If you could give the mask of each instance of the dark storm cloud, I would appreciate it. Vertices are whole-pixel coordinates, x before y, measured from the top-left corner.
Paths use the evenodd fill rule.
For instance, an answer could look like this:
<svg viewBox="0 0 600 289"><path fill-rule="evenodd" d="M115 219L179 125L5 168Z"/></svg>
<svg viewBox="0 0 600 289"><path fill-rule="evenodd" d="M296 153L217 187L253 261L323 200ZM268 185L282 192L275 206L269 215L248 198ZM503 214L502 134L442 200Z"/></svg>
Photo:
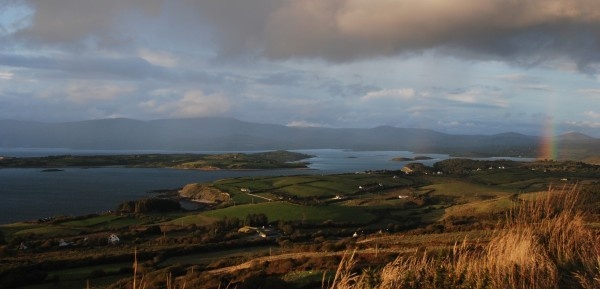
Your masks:
<svg viewBox="0 0 600 289"><path fill-rule="evenodd" d="M75 0L11 0L17 3L24 3L35 11L31 18L32 25L18 32L17 36L22 39L51 44L80 44L84 40L100 43L108 43L125 41L129 37L126 33L127 27L122 26L128 18L133 18L138 14L147 17L155 17L161 13L164 0L128 0L124 1L118 0L87 1Z"/></svg>
<svg viewBox="0 0 600 289"><path fill-rule="evenodd" d="M431 0L370 0L314 0L292 1L268 0L207 1L117 0L90 1L70 0L20 0L33 8L32 26L19 32L19 36L50 44L63 43L81 43L92 39L98 43L117 43L134 37L123 24L138 18L151 18L178 11L194 11L197 15L197 22L177 23L177 17L170 17L173 32L177 28L211 34L199 36L212 38L222 59L239 56L263 55L273 59L314 58L337 62L347 62L365 58L390 56L431 49L469 58L497 59L528 66L563 57L576 63L581 70L590 69L600 58L600 2L593 0L532 0L526 1L480 0L447 1Z"/></svg>
<svg viewBox="0 0 600 289"><path fill-rule="evenodd" d="M189 0L185 0L186 5L198 12L200 22L209 26L212 28L212 39L218 43L220 58L225 59L231 57L236 58L241 55L253 55L259 53L265 49L266 27L268 19L278 10L280 6L285 5L286 1L276 0L252 0L248 1L242 0L223 1L215 0L201 1Z"/></svg>
<svg viewBox="0 0 600 289"><path fill-rule="evenodd" d="M259 50L268 57L276 59L301 58L317 58L335 62L347 62L365 58L390 56L432 49L464 58L496 59L525 66L538 65L547 61L562 58L575 62L581 70L591 70L600 57L600 2L591 0L560 1L556 0L506 1L490 0L438 1L343 0L323 1L316 0L294 1L255 1L243 1L245 6L251 6L250 2L255 2L255 10L238 7L230 1L221 1L197 4L203 10L208 6L213 19L219 19L212 22L222 53L253 51ZM240 9L248 12L240 19Z"/></svg>
<svg viewBox="0 0 600 289"><path fill-rule="evenodd" d="M600 2L589 0L561 1L555 0L507 1L487 0L439 1L435 0L405 1L376 0L370 1L353 0L347 1L290 1L272 13L266 24L266 54L274 58L307 57L323 58L334 61L350 61L361 58L396 55L400 53L439 48L448 53L468 57L492 58L501 59L524 65L534 65L558 57L567 57L574 61L582 68L598 60L600 28Z"/></svg>

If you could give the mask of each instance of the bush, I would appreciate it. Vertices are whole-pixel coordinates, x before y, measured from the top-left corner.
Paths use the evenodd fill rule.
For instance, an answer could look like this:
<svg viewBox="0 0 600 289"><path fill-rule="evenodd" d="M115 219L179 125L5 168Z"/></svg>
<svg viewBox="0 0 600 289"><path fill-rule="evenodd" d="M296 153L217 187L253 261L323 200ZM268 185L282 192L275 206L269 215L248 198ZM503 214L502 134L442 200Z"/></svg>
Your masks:
<svg viewBox="0 0 600 289"><path fill-rule="evenodd" d="M44 281L47 277L47 273L43 271L38 270L29 268L17 268L19 269L7 270L0 273L0 288L12 288L19 287L32 284L40 283Z"/></svg>
<svg viewBox="0 0 600 289"><path fill-rule="evenodd" d="M254 227L264 226L268 225L268 219L266 215L262 213L257 213L259 214L248 214L245 219L244 225Z"/></svg>
<svg viewBox="0 0 600 289"><path fill-rule="evenodd" d="M119 205L117 210L121 212L132 213L139 213L160 212L162 213L176 211L180 211L181 207L180 203L176 200L171 199L151 198L142 199L141 200L124 202Z"/></svg>
<svg viewBox="0 0 600 289"><path fill-rule="evenodd" d="M89 278L94 279L94 278L98 278L102 277L106 275L105 271L101 269L97 269L92 271L89 273Z"/></svg>

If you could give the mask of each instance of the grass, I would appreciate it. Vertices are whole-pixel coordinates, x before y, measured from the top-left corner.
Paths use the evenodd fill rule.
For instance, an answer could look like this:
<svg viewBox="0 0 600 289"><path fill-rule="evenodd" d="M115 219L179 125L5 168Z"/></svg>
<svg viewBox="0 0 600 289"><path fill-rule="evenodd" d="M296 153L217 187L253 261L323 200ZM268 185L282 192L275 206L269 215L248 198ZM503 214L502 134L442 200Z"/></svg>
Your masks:
<svg viewBox="0 0 600 289"><path fill-rule="evenodd" d="M412 184L411 180L399 178L393 180L392 176L370 175L342 174L340 175L329 175L325 176L317 175L312 175L276 177L248 178L238 178L230 180L221 180L214 183L214 186L224 191L229 192L238 203L247 202L248 198L240 197L241 189L245 188L257 193L265 193L284 194L301 198L321 197L334 196L338 194L350 195L359 192L359 186L365 186L369 184L381 184L387 187L392 187Z"/></svg>
<svg viewBox="0 0 600 289"><path fill-rule="evenodd" d="M45 225L43 226L21 230L13 234L16 236L33 234L38 235L43 235L49 237L70 236L79 234L81 231L81 229L73 228L58 226Z"/></svg>
<svg viewBox="0 0 600 289"><path fill-rule="evenodd" d="M38 235L46 237L56 237L77 235L90 229L95 229L99 228L104 229L119 229L134 225L139 225L145 222L144 220L134 217L124 217L113 215L105 215L64 222L56 225L52 224L17 223L4 225L0 226L0 230L9 238L28 235Z"/></svg>
<svg viewBox="0 0 600 289"><path fill-rule="evenodd" d="M598 245L598 223L585 223L586 215L578 210L580 200L576 189L553 186L548 190L550 177L527 180L509 171L494 170L506 184L489 183L485 179L493 173L485 171L462 178L450 175L393 178L386 174L311 175L284 177L248 177L216 181L213 186L230 192L235 206L202 212L180 212L165 214L146 214L127 217L106 215L64 221L57 225L49 223L22 223L0 226L8 243L19 244L14 240L74 236L83 237L82 232L101 239L113 228L125 240L123 245L99 251L93 248L57 249L56 238L40 252L3 251L14 255L16 263L37 259L58 262L66 260L88 260L96 255L125 254L135 245L142 252L159 256L154 262L146 258L145 284L163 285L170 266L182 273L182 264L196 264L198 280L219 279L227 275L203 276L203 265L225 266L272 252L270 247L250 247L231 242L235 249L201 253L194 248L203 229L191 225L207 225L226 217L235 217L244 220L248 214L264 213L272 223L279 220L295 222L284 225L294 228L277 240L284 249L296 255L287 263L271 261L271 269L277 268L276 273L256 273L310 287L320 284L324 274L328 274L324 284L341 288L480 288L484 289L507 288L600 288L600 259ZM121 258L113 264L87 263L81 268L49 271L49 279L56 277L61 282L47 281L44 288L85 288L85 278L95 271L113 273L123 266ZM347 257L336 278L335 271L326 273L322 257L306 257L307 252L341 252L358 247L357 260ZM251 188L256 195L272 199L290 195L307 198L309 204L315 196L328 205L310 206L267 200L242 192L240 188ZM377 259L365 251L376 247L399 258L392 263L390 255ZM265 268L258 262L256 268L234 271L241 280ZM137 225L154 225L169 231L165 234L152 230L144 232ZM194 280L195 275L184 273L172 280ZM91 286L100 286L108 276L92 279ZM346 195L344 200L330 200L336 194ZM244 244L243 235L230 234ZM359 231L359 238L350 238L353 231ZM191 288L203 288L199 280ZM591 202L587 209L598 211ZM286 273L282 264L286 265L292 273ZM359 191L359 185L371 188ZM329 224L328 220L345 224ZM519 192L518 198L512 198L515 192ZM409 196L400 200L398 195ZM306 227L295 223L305 222ZM370 234L383 229L382 233Z"/></svg>
<svg viewBox="0 0 600 289"><path fill-rule="evenodd" d="M232 201L234 201L236 205L237 204L249 204L267 202L265 199L246 194L237 194L232 196Z"/></svg>
<svg viewBox="0 0 600 289"><path fill-rule="evenodd" d="M367 223L376 217L360 208L353 207L331 206L304 206L281 202L267 202L267 203L240 205L223 209L205 212L201 216L214 218L235 217L243 219L250 214L262 213L266 215L269 220L281 220L285 221L302 220L307 222L318 223L328 220L332 220L338 222L345 222L361 224Z"/></svg>
<svg viewBox="0 0 600 289"><path fill-rule="evenodd" d="M146 221L139 219L141 218L131 217L122 217L124 218L119 218L109 222L103 225L103 228L110 229L117 229L124 228L135 225L140 225L146 222Z"/></svg>
<svg viewBox="0 0 600 289"><path fill-rule="evenodd" d="M423 187L422 189L431 189L435 190L434 194L439 195L445 195L457 197L467 198L471 198L476 197L483 194L505 195L514 193L514 191L496 187L493 186L477 184L459 180L454 178L448 178L447 180L436 184Z"/></svg>
<svg viewBox="0 0 600 289"><path fill-rule="evenodd" d="M191 215L179 218L166 222L165 224L169 224L181 226L185 226L194 224L199 225L206 225L211 224L218 220L218 218L206 216L202 214L194 214L196 215Z"/></svg>
<svg viewBox="0 0 600 289"><path fill-rule="evenodd" d="M470 288L495 289L514 288L538 289L555 288L578 288L585 289L600 288L600 238L585 225L586 214L577 209L581 200L575 188L560 188L547 191L546 197L525 202L509 212L506 222L498 226L488 243L468 243L466 237L462 243L457 242L451 251L441 254L420 253L400 256L379 271L380 279L376 284L366 284L364 276L355 273L356 262L350 257L341 262L336 277L336 281L330 288Z"/></svg>
<svg viewBox="0 0 600 289"><path fill-rule="evenodd" d="M514 206L514 202L507 196L486 200L457 205L445 209L444 218L451 216L474 216L493 213L506 212L510 210Z"/></svg>
<svg viewBox="0 0 600 289"><path fill-rule="evenodd" d="M330 189L316 187L304 185L292 185L278 190L288 195L296 196L300 198L319 197L331 196L335 196L337 192Z"/></svg>
<svg viewBox="0 0 600 289"><path fill-rule="evenodd" d="M285 274L282 278L284 281L292 283L296 285L295 288L306 288L306 286L317 283L323 283L323 279L327 280L332 277L330 272L318 270L314 270L312 271L296 271Z"/></svg>
<svg viewBox="0 0 600 289"><path fill-rule="evenodd" d="M87 288L88 280L90 288L108 288L110 285L115 283L128 275L110 275L108 276L93 279L67 280L60 280L56 282L52 281L42 284L19 287L21 289L53 289L57 288L66 289L78 289Z"/></svg>
<svg viewBox="0 0 600 289"><path fill-rule="evenodd" d="M14 224L10 224L2 225L0 227L0 231L6 236L12 236L19 232L20 231L38 228L41 226L37 224L25 223L12 223Z"/></svg>
<svg viewBox="0 0 600 289"><path fill-rule="evenodd" d="M181 264L208 264L215 261L222 260L227 258L240 257L248 257L253 256L259 254L269 254L273 247L261 247L259 248L255 247L251 250L246 249L248 248L243 248L210 252L205 252L197 254L188 254L181 256L172 257L168 259L161 263L161 266ZM280 249L276 247L277 251Z"/></svg>
<svg viewBox="0 0 600 289"><path fill-rule="evenodd" d="M441 245L447 248L451 247L455 244L463 242L465 239L470 240L479 240L485 242L489 241L493 236L494 232L487 230L472 230L470 231L463 231L439 233L423 234L411 234L393 235L374 238L368 238L357 242L360 244L375 244L373 243L383 244L388 247L415 248L421 247L425 244L430 245L434 244L437 245Z"/></svg>
<svg viewBox="0 0 600 289"><path fill-rule="evenodd" d="M311 183L319 180L318 179L318 178L311 176L293 176L291 177L277 178L273 179L273 180L271 184L273 187L282 187L297 184Z"/></svg>
<svg viewBox="0 0 600 289"><path fill-rule="evenodd" d="M548 177L542 172L536 171L532 171L526 168L509 168L511 169L497 170L483 170L479 172L476 172L469 176L469 179L479 182L493 185L497 185L510 186L510 184L528 181Z"/></svg>
<svg viewBox="0 0 600 289"><path fill-rule="evenodd" d="M83 280L90 277L92 272L101 270L107 274L117 273L122 268L130 268L132 263L128 262L126 263L118 263L106 265L91 266L60 270L52 271L48 272L48 276L47 279L50 280L57 278L61 280Z"/></svg>
<svg viewBox="0 0 600 289"><path fill-rule="evenodd" d="M60 224L64 226L77 227L91 227L96 226L102 224L109 224L112 222L121 218L120 216L112 215L102 215L104 216L99 216L95 217L72 221L62 223Z"/></svg>
<svg viewBox="0 0 600 289"><path fill-rule="evenodd" d="M241 188L246 188L252 191L258 191L265 190L273 188L272 182L272 178L242 178L241 181L232 183L226 182L221 182L219 181L215 182L214 186L220 189L227 191L231 193L239 193Z"/></svg>

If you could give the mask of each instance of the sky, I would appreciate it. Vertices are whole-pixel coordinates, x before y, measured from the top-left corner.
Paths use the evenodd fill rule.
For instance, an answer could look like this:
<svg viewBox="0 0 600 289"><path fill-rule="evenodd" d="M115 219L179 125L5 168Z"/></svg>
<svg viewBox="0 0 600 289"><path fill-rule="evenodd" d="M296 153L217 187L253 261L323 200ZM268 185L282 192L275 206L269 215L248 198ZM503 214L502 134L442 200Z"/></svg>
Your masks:
<svg viewBox="0 0 600 289"><path fill-rule="evenodd" d="M382 125L428 129L455 134L489 134L516 132L532 135L557 134L574 131L600 138L600 0L297 0L0 0L0 119L51 122L61 122L111 118L130 118L142 120L200 117L230 117L245 121L298 126L370 128Z"/></svg>

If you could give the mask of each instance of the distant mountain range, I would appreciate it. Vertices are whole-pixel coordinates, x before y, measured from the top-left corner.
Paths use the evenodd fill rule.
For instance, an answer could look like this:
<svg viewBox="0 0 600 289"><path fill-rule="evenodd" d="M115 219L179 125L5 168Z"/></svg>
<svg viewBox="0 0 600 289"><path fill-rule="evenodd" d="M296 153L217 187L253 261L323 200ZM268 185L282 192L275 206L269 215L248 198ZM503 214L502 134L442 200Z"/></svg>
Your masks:
<svg viewBox="0 0 600 289"><path fill-rule="evenodd" d="M338 128L292 127L280 125L252 123L229 118L209 118L171 119L144 121L120 118L58 123L49 123L6 120L0 120L0 147L9 148L53 148L127 150L145 150L149 149L172 150L216 150L233 151L291 149L315 149L327 148L365 150L406 150L421 153L444 153L462 156L513 156L536 157L543 139L536 136L530 136L512 132L492 135L452 135L425 129L403 128L384 126L366 129L358 128ZM560 148L577 152L575 159L583 159L599 155L600 140L586 135L574 132L556 137L554 140ZM560 156L565 159L571 156Z"/></svg>

